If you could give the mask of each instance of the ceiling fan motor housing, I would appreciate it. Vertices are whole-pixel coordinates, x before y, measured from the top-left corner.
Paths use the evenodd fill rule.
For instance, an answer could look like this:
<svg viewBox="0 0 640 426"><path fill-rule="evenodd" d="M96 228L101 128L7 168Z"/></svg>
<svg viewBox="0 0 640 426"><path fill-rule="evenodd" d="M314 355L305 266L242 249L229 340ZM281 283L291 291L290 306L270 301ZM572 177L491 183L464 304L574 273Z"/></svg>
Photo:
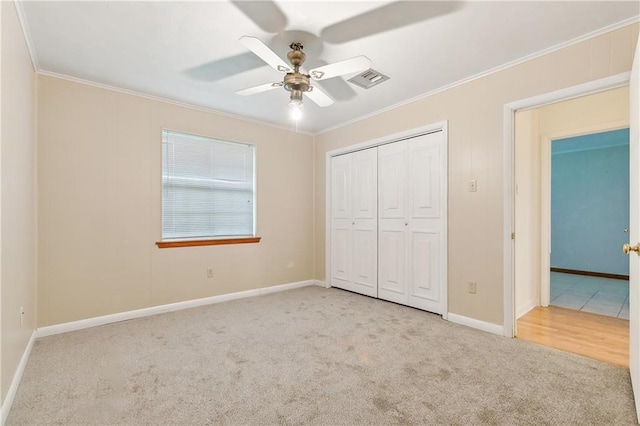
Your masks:
<svg viewBox="0 0 640 426"><path fill-rule="evenodd" d="M287 73L284 79L284 86L287 91L296 91L307 92L310 86L309 79L309 75L302 74L297 72Z"/></svg>

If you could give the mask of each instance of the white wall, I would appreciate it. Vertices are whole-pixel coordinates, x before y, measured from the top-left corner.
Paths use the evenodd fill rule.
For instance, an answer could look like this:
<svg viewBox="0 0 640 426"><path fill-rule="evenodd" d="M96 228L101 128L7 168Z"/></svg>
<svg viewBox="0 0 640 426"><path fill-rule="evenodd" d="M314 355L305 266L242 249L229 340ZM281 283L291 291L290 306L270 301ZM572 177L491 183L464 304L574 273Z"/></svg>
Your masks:
<svg viewBox="0 0 640 426"><path fill-rule="evenodd" d="M169 303L311 279L313 257L313 137L277 128L47 76L39 76L39 122L38 135L39 157L39 326L43 326ZM256 244L247 244L158 249L155 243L161 239L161 132L163 128L189 133L257 144L257 234L263 240ZM207 279L206 268L214 268L214 279Z"/></svg>
<svg viewBox="0 0 640 426"><path fill-rule="evenodd" d="M505 196L503 189L503 108L505 104L613 75L629 71L638 37L638 24L633 24L464 84L317 136L316 141L316 165L315 278L324 280L325 276L325 160L327 151L444 120L449 121L449 268L449 312L495 324L503 324L503 204ZM477 295L467 293L467 281L477 281ZM468 181L475 178L478 183L478 192L468 192Z"/></svg>
<svg viewBox="0 0 640 426"><path fill-rule="evenodd" d="M0 281L1 305L1 393L3 403L14 374L36 324L36 212L35 163L36 147L34 131L35 77L29 55L13 2L2 1L1 6L1 101L0 185L1 223ZM25 309L24 324L20 324L20 307Z"/></svg>

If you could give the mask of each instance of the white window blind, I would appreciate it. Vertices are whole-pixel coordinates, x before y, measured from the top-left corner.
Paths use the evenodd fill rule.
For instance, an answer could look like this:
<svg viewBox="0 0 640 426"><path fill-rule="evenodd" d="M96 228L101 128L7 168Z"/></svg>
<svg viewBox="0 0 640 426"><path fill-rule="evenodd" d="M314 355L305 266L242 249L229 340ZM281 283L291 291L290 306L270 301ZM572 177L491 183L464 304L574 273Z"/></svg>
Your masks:
<svg viewBox="0 0 640 426"><path fill-rule="evenodd" d="M254 236L255 189L254 176L255 146L163 130L163 166L162 179L163 183L162 210L162 239L194 239L227 238Z"/></svg>

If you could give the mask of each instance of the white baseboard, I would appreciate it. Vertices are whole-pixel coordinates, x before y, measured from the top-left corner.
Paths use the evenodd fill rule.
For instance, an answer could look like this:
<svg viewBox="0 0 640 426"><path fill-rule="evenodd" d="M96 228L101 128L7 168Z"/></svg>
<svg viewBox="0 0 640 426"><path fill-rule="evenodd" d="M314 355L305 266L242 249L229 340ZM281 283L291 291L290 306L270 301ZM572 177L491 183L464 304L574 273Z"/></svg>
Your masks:
<svg viewBox="0 0 640 426"><path fill-rule="evenodd" d="M320 280L314 280L314 285L316 285L324 288L328 288L330 287L327 282Z"/></svg>
<svg viewBox="0 0 640 426"><path fill-rule="evenodd" d="M36 331L34 330L31 335L17 368L10 385L9 389L0 409L0 425L4 425L6 421L18 389L20 383L36 337Z"/></svg>
<svg viewBox="0 0 640 426"><path fill-rule="evenodd" d="M452 313L448 313L447 318L448 321L477 329L494 334L502 336L504 335L504 327L501 325L491 323L467 317Z"/></svg>
<svg viewBox="0 0 640 426"><path fill-rule="evenodd" d="M516 314L516 319L520 318L529 312L533 309L538 306L538 304L535 300L531 299L522 304L518 306L517 305Z"/></svg>
<svg viewBox="0 0 640 426"><path fill-rule="evenodd" d="M220 295L163 305L96 317L38 328L35 333L37 338L63 333L129 320L153 315L202 306L233 300L278 292L303 287L314 285L316 284L315 279L297 282Z"/></svg>

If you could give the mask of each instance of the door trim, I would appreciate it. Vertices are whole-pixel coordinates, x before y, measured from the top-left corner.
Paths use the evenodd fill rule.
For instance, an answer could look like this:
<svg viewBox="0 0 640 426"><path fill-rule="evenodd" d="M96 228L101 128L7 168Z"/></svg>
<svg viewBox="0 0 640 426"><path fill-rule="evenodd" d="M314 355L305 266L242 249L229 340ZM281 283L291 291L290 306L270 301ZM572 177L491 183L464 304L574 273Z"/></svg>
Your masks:
<svg viewBox="0 0 640 426"><path fill-rule="evenodd" d="M443 281L441 285L441 301L443 308L442 318L447 320L448 308L448 202L448 121L446 120L426 125L363 142L358 143L326 152L325 159L325 281L327 287L331 287L331 250L332 244L331 221L331 213L332 209L331 202L331 178L332 174L331 165L331 159L336 156L375 147L426 134L442 131L443 142L442 163L443 170L441 184L441 193L443 197L443 212L442 216L444 233L442 251L445 255L441 262Z"/></svg>
<svg viewBox="0 0 640 426"><path fill-rule="evenodd" d="M503 173L504 179L503 186L503 215L504 219L503 230L503 263L504 311L503 315L504 337L515 337L516 328L515 295L514 264L515 259L513 234L515 220L514 216L515 210L515 184L514 180L515 172L514 146L515 142L515 111L541 107L550 104L625 86L629 84L631 73L626 72L620 74L524 99L505 104L503 108Z"/></svg>

